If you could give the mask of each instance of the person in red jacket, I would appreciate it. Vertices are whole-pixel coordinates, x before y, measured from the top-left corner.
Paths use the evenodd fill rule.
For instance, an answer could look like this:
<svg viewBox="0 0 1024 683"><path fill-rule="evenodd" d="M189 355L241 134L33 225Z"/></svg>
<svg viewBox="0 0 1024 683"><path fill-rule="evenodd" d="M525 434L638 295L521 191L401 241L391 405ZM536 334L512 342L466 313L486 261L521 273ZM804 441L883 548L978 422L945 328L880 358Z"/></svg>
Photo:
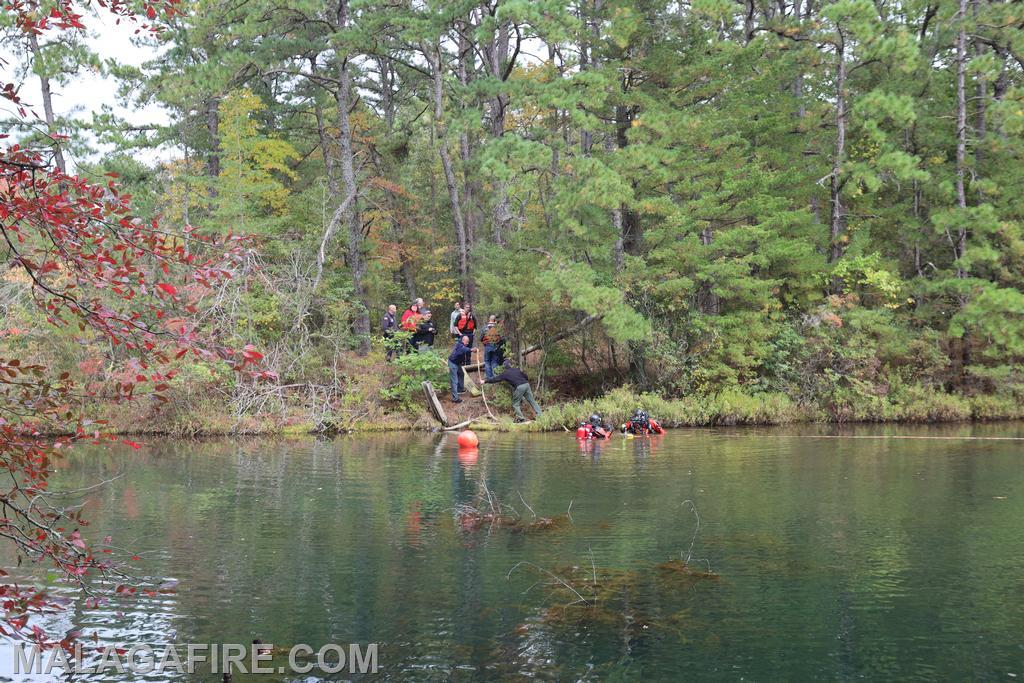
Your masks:
<svg viewBox="0 0 1024 683"><path fill-rule="evenodd" d="M420 308L419 304L414 303L402 314L400 326L402 330L411 332L415 332L421 319Z"/></svg>

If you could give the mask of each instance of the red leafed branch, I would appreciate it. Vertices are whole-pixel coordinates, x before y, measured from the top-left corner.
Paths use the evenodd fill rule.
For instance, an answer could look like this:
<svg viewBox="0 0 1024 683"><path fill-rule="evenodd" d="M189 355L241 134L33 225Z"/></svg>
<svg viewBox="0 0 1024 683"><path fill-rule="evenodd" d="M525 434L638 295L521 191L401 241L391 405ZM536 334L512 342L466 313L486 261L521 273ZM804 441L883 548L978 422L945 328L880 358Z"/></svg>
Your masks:
<svg viewBox="0 0 1024 683"><path fill-rule="evenodd" d="M224 359L237 370L255 373L262 354L250 346L237 351L204 336L191 320L207 290L230 276L248 248L247 240L238 237L210 238L187 226L178 232L164 230L154 221L144 222L132 214L129 197L121 195L114 178L101 185L57 170L44 151L24 148L0 135L0 253L5 270L20 269L27 275L35 302L54 326L74 326L82 336L104 337L117 352L127 372L118 373L117 396L130 400L139 384L159 399L174 373L171 364L189 353L206 360ZM75 442L106 440L101 427L77 413L79 393L67 373L57 376L44 366L0 357L0 467L7 475L0 487L0 536L15 546L20 561L45 562L86 591L95 592L97 586L116 585L116 594L132 594L136 590L123 584L124 575L113 561L109 542L92 547L80 532L86 524L75 507L63 507L48 489L53 460ZM33 623L32 615L63 608L61 601L38 589L11 584L0 571L0 635L66 646L68 640L49 636ZM22 32L80 31L82 14L70 0L42 3L35 0L0 0L4 12ZM178 0L144 3L141 16L135 14L139 5L121 0L95 0L98 5L141 30L158 31L156 21L174 15ZM0 78L0 97L19 105L17 85ZM102 597L96 592L89 601L95 605Z"/></svg>

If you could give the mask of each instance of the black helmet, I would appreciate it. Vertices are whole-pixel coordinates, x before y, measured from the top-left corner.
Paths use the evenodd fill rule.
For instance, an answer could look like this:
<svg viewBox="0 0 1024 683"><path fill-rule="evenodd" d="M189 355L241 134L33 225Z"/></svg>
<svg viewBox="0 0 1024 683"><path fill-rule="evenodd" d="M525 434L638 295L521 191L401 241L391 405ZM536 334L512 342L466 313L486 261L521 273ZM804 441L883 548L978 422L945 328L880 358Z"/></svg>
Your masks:
<svg viewBox="0 0 1024 683"><path fill-rule="evenodd" d="M597 425L601 423L601 416L595 413L591 415L589 419L591 423Z"/></svg>

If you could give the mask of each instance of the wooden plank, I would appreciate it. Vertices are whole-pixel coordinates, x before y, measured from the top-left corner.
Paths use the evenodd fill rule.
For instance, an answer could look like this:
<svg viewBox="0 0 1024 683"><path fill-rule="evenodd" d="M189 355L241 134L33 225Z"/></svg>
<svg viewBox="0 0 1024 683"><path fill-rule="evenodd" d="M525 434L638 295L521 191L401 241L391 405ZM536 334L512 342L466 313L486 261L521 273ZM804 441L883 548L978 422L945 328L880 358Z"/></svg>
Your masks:
<svg viewBox="0 0 1024 683"><path fill-rule="evenodd" d="M448 420L443 408L435 392L431 382L423 381L422 386L429 410L432 414L444 427L448 427Z"/></svg>

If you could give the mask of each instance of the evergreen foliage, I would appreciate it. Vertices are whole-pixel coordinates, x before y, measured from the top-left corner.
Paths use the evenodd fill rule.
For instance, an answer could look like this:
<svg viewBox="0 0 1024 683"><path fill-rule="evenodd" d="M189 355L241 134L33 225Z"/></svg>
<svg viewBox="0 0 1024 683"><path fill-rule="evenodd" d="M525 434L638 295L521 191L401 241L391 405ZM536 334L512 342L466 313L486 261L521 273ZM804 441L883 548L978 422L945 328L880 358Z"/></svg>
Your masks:
<svg viewBox="0 0 1024 683"><path fill-rule="evenodd" d="M188 0L157 37L162 57L138 70L109 65L141 103L160 103L170 114L166 127L121 143L97 170L118 170L163 224L257 234L263 256L208 312L235 341L259 345L284 386L307 386L318 402L343 392L352 354L364 354L385 306L423 297L434 311L444 346L450 304L463 294L474 300L481 322L489 312L503 317L511 354L539 345L545 373L591 393L626 384L664 396L781 395L834 418L875 417L925 391L1016 400L1024 389L1024 237L1021 230L1024 184L1024 16L1014 4L987 0L894 3L863 0L696 1L609 0L388 3L375 0L254 0L228 9L207 0ZM133 144L165 145L174 160L148 170L126 161ZM59 76L65 60L54 46L28 66Z"/></svg>

